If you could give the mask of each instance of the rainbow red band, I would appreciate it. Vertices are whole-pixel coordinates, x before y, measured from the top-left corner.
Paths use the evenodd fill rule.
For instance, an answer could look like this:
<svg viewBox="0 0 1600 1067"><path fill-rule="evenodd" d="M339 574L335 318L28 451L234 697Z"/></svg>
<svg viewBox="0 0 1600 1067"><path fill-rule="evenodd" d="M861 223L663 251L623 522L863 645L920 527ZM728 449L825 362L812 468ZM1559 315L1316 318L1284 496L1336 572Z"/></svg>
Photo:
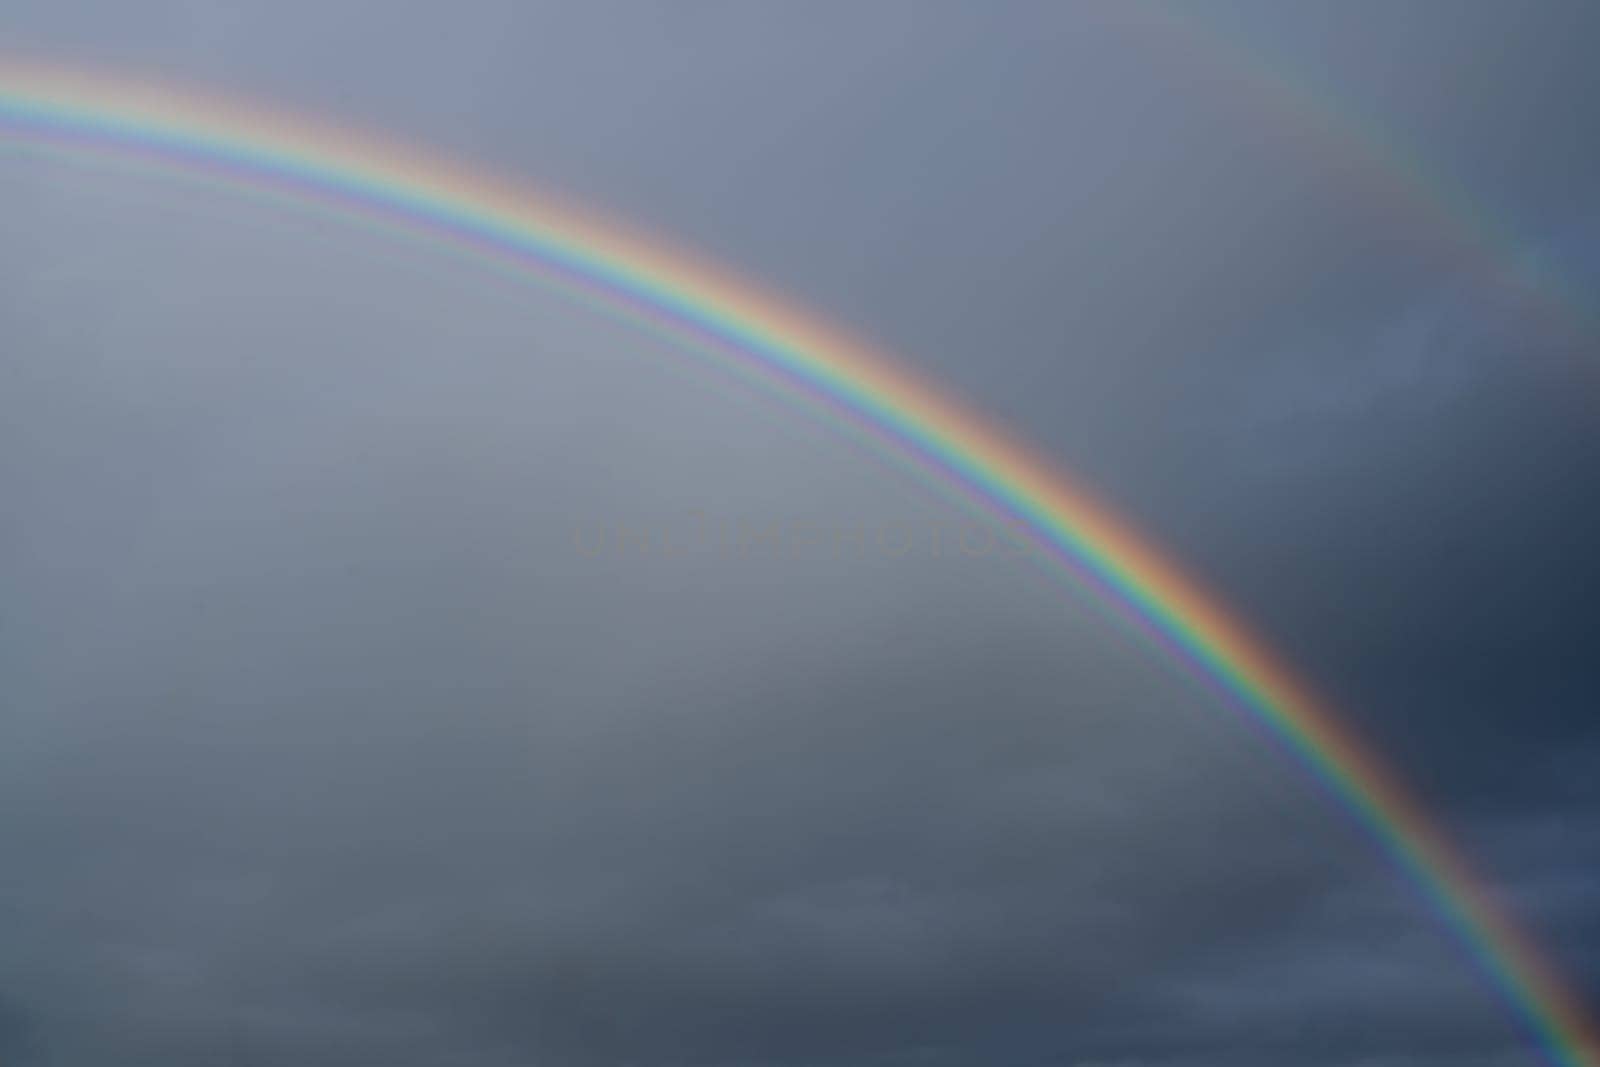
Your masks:
<svg viewBox="0 0 1600 1067"><path fill-rule="evenodd" d="M732 365L820 401L988 511L1025 525L1057 564L1098 591L1156 641L1272 733L1340 799L1417 885L1499 990L1554 1064L1600 1067L1600 1038L1573 994L1498 906L1462 858L1390 771L1218 601L1060 472L887 358L711 267L549 200L424 156L262 110L145 85L0 62L0 144L132 163L333 211L345 217L456 246L555 281Z"/></svg>

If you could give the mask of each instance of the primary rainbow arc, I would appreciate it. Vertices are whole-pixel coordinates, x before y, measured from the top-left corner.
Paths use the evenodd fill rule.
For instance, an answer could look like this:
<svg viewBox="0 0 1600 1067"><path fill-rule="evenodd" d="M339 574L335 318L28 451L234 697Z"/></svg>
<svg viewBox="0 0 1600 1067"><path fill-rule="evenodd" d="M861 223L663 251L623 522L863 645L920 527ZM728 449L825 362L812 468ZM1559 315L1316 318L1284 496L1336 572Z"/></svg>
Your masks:
<svg viewBox="0 0 1600 1067"><path fill-rule="evenodd" d="M1098 590L1163 646L1281 740L1353 814L1424 893L1554 1064L1600 1067L1600 1040L1579 1001L1492 898L1466 862L1382 761L1217 600L1105 507L1035 454L884 356L685 253L664 248L572 208L475 172L367 138L218 98L50 68L0 62L0 144L138 163L320 207L473 251L596 295L617 310L829 405L990 511L1023 524L1056 563Z"/></svg>

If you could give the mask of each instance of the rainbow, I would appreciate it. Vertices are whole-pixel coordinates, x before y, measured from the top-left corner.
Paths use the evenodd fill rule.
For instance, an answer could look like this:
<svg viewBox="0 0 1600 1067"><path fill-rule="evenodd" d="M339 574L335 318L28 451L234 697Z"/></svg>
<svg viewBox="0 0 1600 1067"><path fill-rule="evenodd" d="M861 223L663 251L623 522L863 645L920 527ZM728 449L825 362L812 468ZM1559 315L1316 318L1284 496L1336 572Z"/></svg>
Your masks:
<svg viewBox="0 0 1600 1067"><path fill-rule="evenodd" d="M144 83L0 61L0 146L129 165L337 214L342 218L461 250L555 284L793 395L817 402L990 514L1025 528L1055 566L1092 589L1191 672L1215 688L1292 752L1357 819L1442 918L1552 1063L1576 1067L1600 1067L1600 1040L1583 1007L1384 762L1211 594L1082 488L1010 437L883 355L690 255L646 241L614 224L484 174L347 131L233 102Z"/></svg>
<svg viewBox="0 0 1600 1067"><path fill-rule="evenodd" d="M1353 179L1369 181L1375 193L1394 201L1409 223L1431 230L1442 251L1453 254L1490 289L1496 289L1519 302L1524 310L1550 313L1544 324L1558 336L1592 337L1600 327L1600 318L1587 295L1478 203L1464 184L1429 167L1420 155L1374 117L1360 113L1296 71L1287 70L1281 57L1243 40L1240 30L1230 32L1190 4L1131 0L1106 6L1102 14L1172 61L1191 65L1225 88L1240 106L1258 112L1309 150L1327 153L1324 165Z"/></svg>

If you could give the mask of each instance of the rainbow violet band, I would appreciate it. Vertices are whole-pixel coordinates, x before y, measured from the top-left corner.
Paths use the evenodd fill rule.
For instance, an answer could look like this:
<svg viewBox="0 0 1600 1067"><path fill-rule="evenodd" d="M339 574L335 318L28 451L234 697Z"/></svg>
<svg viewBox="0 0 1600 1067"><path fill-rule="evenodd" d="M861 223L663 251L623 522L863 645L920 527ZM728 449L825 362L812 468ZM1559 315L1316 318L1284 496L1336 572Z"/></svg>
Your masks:
<svg viewBox="0 0 1600 1067"><path fill-rule="evenodd" d="M1180 571L1111 511L1035 454L881 354L695 258L484 174L358 135L224 99L144 83L0 61L0 146L119 162L335 212L342 217L465 250L600 301L614 313L670 335L696 350L820 404L990 513L1025 528L1056 567L1090 587L1192 673L1216 689L1291 752L1353 814L1458 938L1553 1064L1600 1067L1600 1041L1582 1006L1391 771L1213 595Z"/></svg>

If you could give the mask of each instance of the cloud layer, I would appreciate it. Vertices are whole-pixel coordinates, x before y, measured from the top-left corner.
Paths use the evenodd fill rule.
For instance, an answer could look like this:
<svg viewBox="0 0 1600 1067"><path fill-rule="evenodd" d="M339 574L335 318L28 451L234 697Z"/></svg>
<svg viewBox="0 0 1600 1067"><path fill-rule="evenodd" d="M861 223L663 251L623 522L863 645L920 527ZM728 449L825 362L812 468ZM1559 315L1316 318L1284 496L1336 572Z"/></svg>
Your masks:
<svg viewBox="0 0 1600 1067"><path fill-rule="evenodd" d="M481 269L215 192L0 155L0 568L6 713L0 723L0 1056L8 1063L640 1064L1523 1065L1528 1041L1415 894L1337 807L1250 725L1025 558L940 553L585 554L580 529L678 529L704 515L778 524L955 526L970 519L830 432L706 374L659 343ZM538 7L482 2L447 17L386 5L97 5L83 13L27 2L0 18L7 39L31 54L201 78L391 129L547 182L705 247L903 351L1102 487L1261 626L1394 758L1582 986L1600 983L1593 609L1595 350L1562 309L1487 286L1454 245L1297 141L1306 131L1236 89L1226 64L1107 17L1027 5L875 5L855 13L757 5ZM1393 100L1397 127L1472 177L1579 291L1593 276L1594 144L1563 118L1584 78L1562 7L1510 26L1487 5L1433 33L1241 5L1207 13L1249 47L1273 48L1340 86L1352 108ZM1515 70L1474 72L1488 41L1524 48ZM1518 167L1484 162L1514 144Z"/></svg>

